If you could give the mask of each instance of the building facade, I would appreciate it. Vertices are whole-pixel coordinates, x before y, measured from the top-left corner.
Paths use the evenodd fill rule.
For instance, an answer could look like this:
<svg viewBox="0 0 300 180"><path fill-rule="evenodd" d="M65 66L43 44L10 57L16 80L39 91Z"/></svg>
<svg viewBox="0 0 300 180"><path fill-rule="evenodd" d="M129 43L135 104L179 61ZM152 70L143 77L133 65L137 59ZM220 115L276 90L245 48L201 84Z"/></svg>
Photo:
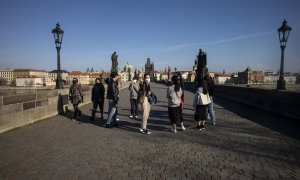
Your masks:
<svg viewBox="0 0 300 180"><path fill-rule="evenodd" d="M54 70L48 73L48 79L49 79L47 83L50 84L50 83L53 84L54 82L54 86L56 84L57 74L57 70ZM64 83L65 85L67 81L67 79L69 72L65 70L61 70L61 73L62 79Z"/></svg>
<svg viewBox="0 0 300 180"><path fill-rule="evenodd" d="M279 79L279 76L274 74L275 75L269 75L264 77L264 84L277 84L277 80ZM288 84L296 84L296 80L297 82L296 76L286 75L284 75L284 79L287 85Z"/></svg>
<svg viewBox="0 0 300 180"><path fill-rule="evenodd" d="M14 78L14 75L13 70L9 69L4 69L6 70L0 70L0 85L11 85L12 82Z"/></svg>
<svg viewBox="0 0 300 180"><path fill-rule="evenodd" d="M248 66L243 72L238 72L238 76L237 81L238 84L262 84L264 83L264 79L265 73L262 71L255 71L251 70Z"/></svg>
<svg viewBox="0 0 300 180"><path fill-rule="evenodd" d="M215 85L216 84L221 84L234 83L234 81L232 77L232 75L228 74L216 74L214 78Z"/></svg>
<svg viewBox="0 0 300 180"><path fill-rule="evenodd" d="M44 86L46 86L46 82L48 78L48 72L44 70L26 69L15 69L14 71L13 69L13 74L14 78L16 81L16 87L17 85L17 79L19 79L18 81L20 82L19 85L22 84L23 81L26 82L31 82L28 84L32 84L36 85L40 84L39 80L36 80L36 78L42 78L42 82L41 84ZM21 79L19 78L26 78L23 80L19 80ZM28 78L30 79L25 79ZM27 86L29 85L24 85Z"/></svg>
<svg viewBox="0 0 300 180"><path fill-rule="evenodd" d="M85 85L90 84L90 80L89 73L83 73L79 71L73 71L69 73L67 77L67 84L71 85L73 81L74 78L77 78L78 79L78 83L80 84L84 84Z"/></svg>
<svg viewBox="0 0 300 180"><path fill-rule="evenodd" d="M44 78L33 76L29 77L20 77L16 78L16 86L19 87L27 86L32 87L43 86L47 85L45 83L45 78Z"/></svg>

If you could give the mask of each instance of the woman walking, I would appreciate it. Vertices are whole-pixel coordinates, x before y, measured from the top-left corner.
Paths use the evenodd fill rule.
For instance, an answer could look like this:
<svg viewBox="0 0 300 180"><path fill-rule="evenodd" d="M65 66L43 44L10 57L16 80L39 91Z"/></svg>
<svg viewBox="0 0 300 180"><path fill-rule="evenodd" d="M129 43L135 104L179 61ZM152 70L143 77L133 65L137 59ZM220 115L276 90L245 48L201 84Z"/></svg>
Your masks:
<svg viewBox="0 0 300 180"><path fill-rule="evenodd" d="M117 112L119 97L119 91L117 79L118 81L119 77L119 76L117 72L113 71L110 75L110 79L108 81L107 96L108 102L109 100L108 116L106 124L106 128L111 128L119 126L119 125L117 122ZM111 123L112 121L112 125Z"/></svg>
<svg viewBox="0 0 300 180"><path fill-rule="evenodd" d="M140 84L139 98L139 102L142 104L143 110L143 115L140 132L144 134L151 134L151 132L148 128L147 130L147 122L149 117L151 106L151 105L149 102L148 98L151 94L150 83L150 75L148 74L144 74L144 80L142 84Z"/></svg>
<svg viewBox="0 0 300 180"><path fill-rule="evenodd" d="M95 80L95 84L92 89L92 93L91 97L92 97L91 99L93 103L92 115L90 119L92 121L96 120L95 119L95 116L98 105L99 106L101 114L101 119L103 119L103 112L104 100L105 88L103 84L100 79L101 78L96 78Z"/></svg>
<svg viewBox="0 0 300 180"><path fill-rule="evenodd" d="M77 113L80 118L81 116L81 112L78 107L79 105L79 103L83 102L83 95L81 86L78 83L78 79L76 78L74 78L72 83L74 83L70 86L69 93L69 98L71 102L73 105L74 111L74 115L72 119L72 121L75 121L77 116Z"/></svg>
<svg viewBox="0 0 300 180"><path fill-rule="evenodd" d="M214 82L212 78L208 72L206 76L205 75L206 82L207 80L208 90L211 102L208 106L208 115L210 116L208 116L212 123L214 126L216 123L216 121L214 107L213 97L214 95Z"/></svg>
<svg viewBox="0 0 300 180"><path fill-rule="evenodd" d="M171 131L175 133L177 132L176 126L176 122L179 122L180 118L180 106L182 94L182 90L181 88L180 81L177 75L173 75L171 79L172 81L172 85L168 87L167 91L168 105L168 111L169 117L171 124Z"/></svg>
<svg viewBox="0 0 300 180"><path fill-rule="evenodd" d="M179 79L180 83L180 85L182 92L181 101L179 111L179 117L181 126L181 130L183 130L184 132L185 128L183 122L183 115L182 113L184 105L184 84L182 76L180 72L178 72L177 75Z"/></svg>
<svg viewBox="0 0 300 180"><path fill-rule="evenodd" d="M208 96L207 98L208 92L207 84L206 80L201 80L200 86L199 87L196 92L193 105L196 109L195 116L194 118L197 123L197 129L202 130L206 129L205 128L205 122L207 119L207 107L210 102L210 100ZM204 99L200 98L204 96ZM201 95L202 93L202 96Z"/></svg>
<svg viewBox="0 0 300 180"><path fill-rule="evenodd" d="M131 111L131 115L128 117L133 118L138 118L138 104L137 100L138 92L140 88L139 84L137 83L137 79L139 78L135 77L134 76L133 80L128 89L129 89L130 93L130 97Z"/></svg>

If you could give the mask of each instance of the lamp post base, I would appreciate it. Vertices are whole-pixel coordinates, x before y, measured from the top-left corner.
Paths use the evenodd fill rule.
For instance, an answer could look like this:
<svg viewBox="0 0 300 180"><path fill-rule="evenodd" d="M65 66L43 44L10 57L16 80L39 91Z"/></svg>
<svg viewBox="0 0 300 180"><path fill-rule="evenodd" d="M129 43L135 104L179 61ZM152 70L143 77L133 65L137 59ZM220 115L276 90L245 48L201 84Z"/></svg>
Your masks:
<svg viewBox="0 0 300 180"><path fill-rule="evenodd" d="M286 83L284 79L282 78L284 77L280 77L278 81L277 79L277 90L285 90L286 89L285 86Z"/></svg>
<svg viewBox="0 0 300 180"><path fill-rule="evenodd" d="M62 79L57 78L56 81L56 88L54 89L63 89L63 84Z"/></svg>

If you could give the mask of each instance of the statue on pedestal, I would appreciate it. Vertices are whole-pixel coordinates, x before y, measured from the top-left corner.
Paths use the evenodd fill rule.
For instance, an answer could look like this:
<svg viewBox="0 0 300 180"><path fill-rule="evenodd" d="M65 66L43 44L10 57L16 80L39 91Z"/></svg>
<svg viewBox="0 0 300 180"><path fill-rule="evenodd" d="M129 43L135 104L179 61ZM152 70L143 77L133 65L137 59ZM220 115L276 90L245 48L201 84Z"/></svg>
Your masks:
<svg viewBox="0 0 300 180"><path fill-rule="evenodd" d="M111 72L116 71L117 73L119 69L118 66L118 59L117 61L118 57L119 56L115 53L117 52L114 52L111 57L112 63Z"/></svg>
<svg viewBox="0 0 300 180"><path fill-rule="evenodd" d="M207 66L206 68L207 62L207 56L205 52L201 49L200 48L197 58L198 61L196 73L197 75L197 79L199 83L200 83L200 82L206 75L208 71Z"/></svg>
<svg viewBox="0 0 300 180"><path fill-rule="evenodd" d="M168 65L168 80L172 79L171 78L171 69Z"/></svg>

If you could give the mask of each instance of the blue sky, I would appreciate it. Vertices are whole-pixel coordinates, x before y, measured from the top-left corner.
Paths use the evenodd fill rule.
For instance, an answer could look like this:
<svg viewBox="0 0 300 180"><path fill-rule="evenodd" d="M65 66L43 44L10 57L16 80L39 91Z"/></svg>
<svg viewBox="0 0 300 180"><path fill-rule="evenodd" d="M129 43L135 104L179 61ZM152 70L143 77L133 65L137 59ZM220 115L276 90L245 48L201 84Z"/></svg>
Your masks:
<svg viewBox="0 0 300 180"><path fill-rule="evenodd" d="M292 29L285 53L285 71L300 72L300 0L221 0L153 0L149 1L139 0L110 0L104 1L78 0L68 1L54 0L50 1L42 0L0 0L0 21L1 25L0 32L0 69L9 68L29 68L49 70L56 69L56 51L53 36L51 32L57 22L61 23L61 28L65 31L61 53L61 69L85 71L88 67L97 70L109 70L111 65L110 56L115 50L119 57L119 66L123 68L128 60L136 67L141 68L149 56L154 63L157 70L163 70L168 66L182 70L191 70L195 59L200 47L207 52L208 60L208 68L212 71L219 72L225 69L228 72L235 72L243 70L248 66L256 70L269 70L278 71L280 62L280 48L277 30L285 17Z"/></svg>

